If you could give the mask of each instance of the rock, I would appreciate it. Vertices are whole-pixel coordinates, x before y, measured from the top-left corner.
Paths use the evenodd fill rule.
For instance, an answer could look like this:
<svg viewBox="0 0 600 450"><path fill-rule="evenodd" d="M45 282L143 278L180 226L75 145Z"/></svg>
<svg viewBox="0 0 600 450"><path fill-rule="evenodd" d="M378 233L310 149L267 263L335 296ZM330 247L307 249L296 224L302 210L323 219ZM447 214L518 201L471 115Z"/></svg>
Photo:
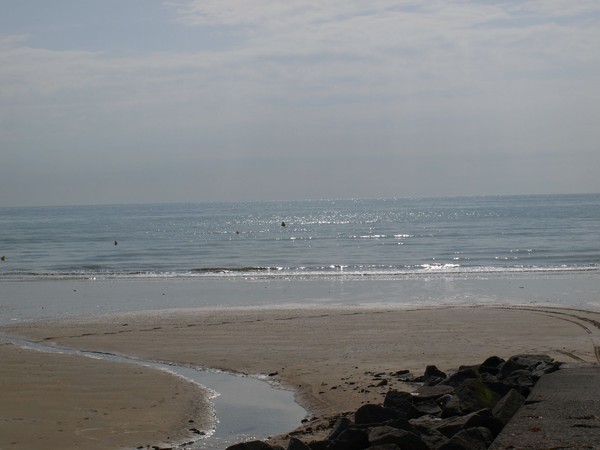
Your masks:
<svg viewBox="0 0 600 450"><path fill-rule="evenodd" d="M337 419L331 431L326 439L331 441L336 439L342 432L354 424L346 417L342 417Z"/></svg>
<svg viewBox="0 0 600 450"><path fill-rule="evenodd" d="M485 374L482 380L488 387L502 396L506 395L510 390L515 389L522 395L526 397L530 394L531 389L539 378L532 375L532 373L525 369L514 370L507 378L499 378L490 374Z"/></svg>
<svg viewBox="0 0 600 450"><path fill-rule="evenodd" d="M332 443L329 441L314 441L309 443L309 448L312 450L328 450L329 446Z"/></svg>
<svg viewBox="0 0 600 450"><path fill-rule="evenodd" d="M372 404L365 404L358 409L355 413L355 424L376 424L399 418L399 414L395 410L378 405Z"/></svg>
<svg viewBox="0 0 600 450"><path fill-rule="evenodd" d="M501 370L502 366L505 362L505 360L497 356L493 356L486 359L479 367L479 373L488 373L494 375L498 374Z"/></svg>
<svg viewBox="0 0 600 450"><path fill-rule="evenodd" d="M489 388L479 380L468 379L456 389L455 394L444 406L442 416L447 417L455 415L462 415L478 411L485 408L492 408L501 398L499 394Z"/></svg>
<svg viewBox="0 0 600 450"><path fill-rule="evenodd" d="M455 390L452 386L440 385L435 386L422 386L417 389L413 394L413 401L417 402L429 400L431 399L436 400L446 395L450 394L454 394Z"/></svg>
<svg viewBox="0 0 600 450"><path fill-rule="evenodd" d="M368 448L367 450L402 450L397 445L393 444L383 444L385 445L381 445L369 447Z"/></svg>
<svg viewBox="0 0 600 450"><path fill-rule="evenodd" d="M537 380L545 374L551 373L559 370L562 364L561 362L553 361L549 363L542 364L536 367L532 372L532 376Z"/></svg>
<svg viewBox="0 0 600 450"><path fill-rule="evenodd" d="M436 401L432 399L419 402L414 404L411 408L409 416L410 418L414 418L419 417L425 415L429 415L433 416L437 415L441 415L442 410Z"/></svg>
<svg viewBox="0 0 600 450"><path fill-rule="evenodd" d="M491 430L493 435L498 435L503 426L502 422L495 418L489 409L483 409L483 410L475 412L462 416L456 416L444 419L435 426L436 429L446 436L450 438L464 429L478 427L484 427Z"/></svg>
<svg viewBox="0 0 600 450"><path fill-rule="evenodd" d="M469 368L464 368L458 372L451 375L445 380L441 382L442 385L446 385L451 386L455 388L461 385L465 381L469 379L475 379L480 380L481 376L476 368L472 367L467 367Z"/></svg>
<svg viewBox="0 0 600 450"><path fill-rule="evenodd" d="M549 373L555 371L560 367L560 363L555 362L552 358L546 355L517 355L510 358L504 364L501 369L499 378L506 378L512 375L516 370L527 370L536 376L540 376L545 373Z"/></svg>
<svg viewBox="0 0 600 450"><path fill-rule="evenodd" d="M364 450L366 447L354 443L342 441L334 441L329 443L325 449L328 450Z"/></svg>
<svg viewBox="0 0 600 450"><path fill-rule="evenodd" d="M288 445L287 450L311 450L311 448L307 445L298 439L293 437L289 441Z"/></svg>
<svg viewBox="0 0 600 450"><path fill-rule="evenodd" d="M507 377L502 380L504 384L530 388L534 385L537 380L532 374L529 370L523 369L513 371L508 377Z"/></svg>
<svg viewBox="0 0 600 450"><path fill-rule="evenodd" d="M494 375L488 372L480 372L480 377L479 379L486 384L489 383L494 383L498 381L497 377Z"/></svg>
<svg viewBox="0 0 600 450"><path fill-rule="evenodd" d="M355 428L348 428L340 434L339 438L336 441L339 443L344 444L343 449L348 450L354 449L361 450L367 448L369 445L369 437L368 430Z"/></svg>
<svg viewBox="0 0 600 450"><path fill-rule="evenodd" d="M426 386L436 386L438 385L445 380L445 378L437 377L430 377L425 380L424 379L423 385Z"/></svg>
<svg viewBox="0 0 600 450"><path fill-rule="evenodd" d="M385 422L385 425L398 429L411 432L416 433L416 430L409 421L405 419L399 418L400 419L396 419Z"/></svg>
<svg viewBox="0 0 600 450"><path fill-rule="evenodd" d="M421 382L428 386L433 386L444 380L446 378L446 374L438 369L435 365L428 365L423 375L419 377L414 378L414 382Z"/></svg>
<svg viewBox="0 0 600 450"><path fill-rule="evenodd" d="M444 379L446 378L446 373L440 370L434 365L431 365L427 366L423 376L424 376L425 379L432 377L436 377Z"/></svg>
<svg viewBox="0 0 600 450"><path fill-rule="evenodd" d="M383 405L384 407L393 409L399 413L401 417L408 419L410 415L413 404L414 397L410 393L398 391L391 390L386 394Z"/></svg>
<svg viewBox="0 0 600 450"><path fill-rule="evenodd" d="M436 429L423 427L424 428L419 428L419 434L424 443L431 449L436 449L450 440Z"/></svg>
<svg viewBox="0 0 600 450"><path fill-rule="evenodd" d="M371 446L391 444L395 444L402 449L419 450L429 450L428 446L423 441L419 436L411 432L387 426L378 426L371 429L368 436Z"/></svg>
<svg viewBox="0 0 600 450"><path fill-rule="evenodd" d="M491 445L493 438L491 431L483 427L479 427L475 428L469 428L461 431L451 438L450 441L441 446L436 450L486 450Z"/></svg>
<svg viewBox="0 0 600 450"><path fill-rule="evenodd" d="M409 422L415 429L419 430L427 428L436 429L438 425L442 422L442 418L431 416L426 415L421 417L409 420Z"/></svg>
<svg viewBox="0 0 600 450"><path fill-rule="evenodd" d="M504 426L509 421L518 410L525 402L526 398L513 389L507 394L499 400L492 410L492 415L500 421Z"/></svg>
<svg viewBox="0 0 600 450"><path fill-rule="evenodd" d="M257 440L251 441L240 443L227 447L226 450L283 450L283 448L278 446L272 446L262 441Z"/></svg>
<svg viewBox="0 0 600 450"><path fill-rule="evenodd" d="M436 431L437 430L447 437L450 438L460 431L465 428L469 425L474 426L474 420L478 414L476 412L465 415L460 415L449 417L444 419L435 426Z"/></svg>
<svg viewBox="0 0 600 450"><path fill-rule="evenodd" d="M505 384L504 381L500 380L489 374L484 374L483 381L486 386L498 394L502 397L508 393L508 392L514 388L510 384Z"/></svg>

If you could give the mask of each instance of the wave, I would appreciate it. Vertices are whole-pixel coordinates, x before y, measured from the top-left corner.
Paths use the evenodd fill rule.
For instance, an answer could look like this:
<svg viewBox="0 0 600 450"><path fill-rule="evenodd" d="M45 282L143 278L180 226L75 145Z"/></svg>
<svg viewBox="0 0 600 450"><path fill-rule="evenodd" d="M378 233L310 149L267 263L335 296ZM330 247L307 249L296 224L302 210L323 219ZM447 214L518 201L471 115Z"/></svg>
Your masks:
<svg viewBox="0 0 600 450"><path fill-rule="evenodd" d="M105 268L96 271L88 266L80 270L60 271L0 271L0 281L73 280L134 279L206 279L210 278L221 279L366 279L379 279L383 280L409 278L448 277L463 278L461 277L508 276L534 274L589 273L600 272L600 264L568 266L564 265L547 267L529 266L465 266L449 263L440 263L398 267L390 266L370 266L366 265L352 266L337 264L290 268L253 266L239 267L203 267L177 271L149 270L109 270Z"/></svg>
<svg viewBox="0 0 600 450"><path fill-rule="evenodd" d="M236 273L255 272L260 272L274 270L280 270L280 268L260 267L251 267L216 267L198 268L194 268L189 271L193 273L208 274Z"/></svg>

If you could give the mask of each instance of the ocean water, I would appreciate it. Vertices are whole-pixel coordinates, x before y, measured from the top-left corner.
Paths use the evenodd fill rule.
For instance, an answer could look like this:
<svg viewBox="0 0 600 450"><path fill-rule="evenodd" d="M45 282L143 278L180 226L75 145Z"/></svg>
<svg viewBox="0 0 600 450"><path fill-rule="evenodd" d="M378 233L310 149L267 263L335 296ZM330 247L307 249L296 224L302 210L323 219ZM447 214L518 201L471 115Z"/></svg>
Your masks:
<svg viewBox="0 0 600 450"><path fill-rule="evenodd" d="M412 277L430 273L459 274L499 272L600 271L600 195L564 195L554 196L479 197L443 199L405 199L183 204L51 207L42 208L0 208L0 254L6 258L0 265L0 280L29 279L49 279L225 277L297 278L366 277L384 278Z"/></svg>
<svg viewBox="0 0 600 450"><path fill-rule="evenodd" d="M0 277L0 322L21 318L105 312L188 307L261 306L322 304L429 303L499 301L517 302L546 302L573 305L595 305L600 298L600 194L583 195L519 196L272 202L83 206L0 209Z"/></svg>

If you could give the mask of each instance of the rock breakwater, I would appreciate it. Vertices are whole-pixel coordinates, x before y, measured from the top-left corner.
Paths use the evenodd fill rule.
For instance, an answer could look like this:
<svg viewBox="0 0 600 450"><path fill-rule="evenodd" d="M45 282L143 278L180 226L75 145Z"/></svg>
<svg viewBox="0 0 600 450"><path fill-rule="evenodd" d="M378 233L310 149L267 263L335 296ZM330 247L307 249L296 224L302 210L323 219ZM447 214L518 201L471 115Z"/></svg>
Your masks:
<svg viewBox="0 0 600 450"><path fill-rule="evenodd" d="M397 376L400 380L416 388L414 392L388 391L382 404L365 404L352 413L341 414L330 419L327 425L315 424L315 428L328 428L327 437L313 440L306 432L312 430L309 420L305 430L289 433L286 450L486 450L506 424L525 402L532 388L541 376L559 369L560 363L545 355L516 355L506 360L493 356L476 366L462 366L454 373L446 374L433 365L427 367L422 375L416 377L405 371L398 371ZM285 446L275 445L266 441L251 441L230 446L226 450L285 450Z"/></svg>

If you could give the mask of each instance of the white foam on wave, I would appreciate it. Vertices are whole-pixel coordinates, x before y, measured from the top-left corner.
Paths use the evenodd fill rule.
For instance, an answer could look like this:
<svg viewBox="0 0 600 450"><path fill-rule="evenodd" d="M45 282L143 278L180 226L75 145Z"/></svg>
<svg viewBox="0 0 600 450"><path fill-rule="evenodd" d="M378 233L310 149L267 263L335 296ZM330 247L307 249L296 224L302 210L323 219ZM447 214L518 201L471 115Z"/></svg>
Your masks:
<svg viewBox="0 0 600 450"><path fill-rule="evenodd" d="M462 267L458 264L424 264L420 266L427 271L451 271L454 269Z"/></svg>
<svg viewBox="0 0 600 450"><path fill-rule="evenodd" d="M201 270L197 269L181 272L172 271L100 272L77 271L73 272L48 272L30 273L10 272L0 273L0 281L98 281L114 279L120 280L206 279L259 279L263 280L274 279L336 279L340 277L360 279L389 279L416 278L435 275L465 277L493 274L498 275L549 273L600 272L600 264L575 266L563 264L558 266L542 267L533 265L493 266L475 266L458 264L457 261L468 261L465 259L454 257L451 263L426 263L408 266L370 265L349 265L341 263L313 266L285 267L281 266L260 268L222 268L218 270Z"/></svg>

